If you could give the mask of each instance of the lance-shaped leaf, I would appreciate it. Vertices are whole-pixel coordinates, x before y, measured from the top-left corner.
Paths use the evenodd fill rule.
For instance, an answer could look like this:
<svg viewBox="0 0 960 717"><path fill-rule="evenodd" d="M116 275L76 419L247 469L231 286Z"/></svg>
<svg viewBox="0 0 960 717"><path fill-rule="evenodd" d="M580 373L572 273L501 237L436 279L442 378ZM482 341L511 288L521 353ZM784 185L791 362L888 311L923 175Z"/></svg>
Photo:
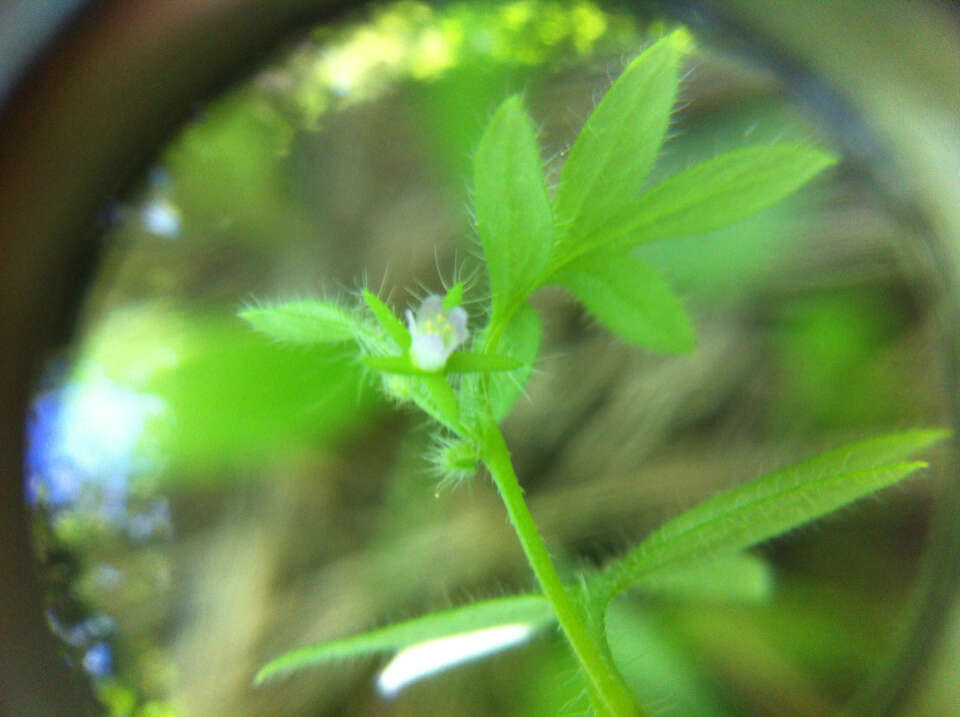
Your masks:
<svg viewBox="0 0 960 717"><path fill-rule="evenodd" d="M329 344L346 342L362 336L368 331L357 319L345 310L333 303L311 300L302 300L273 305L251 307L238 312L238 316L248 322L256 331L284 342L296 344Z"/></svg>
<svg viewBox="0 0 960 717"><path fill-rule="evenodd" d="M606 93L589 118L577 138L563 167L554 205L554 213L558 230L558 242L574 241L602 224L610 215L632 200L654 163L664 140L676 94L680 35L675 34L663 38L632 61Z"/></svg>
<svg viewBox="0 0 960 717"><path fill-rule="evenodd" d="M551 607L542 595L521 595L474 603L470 605L438 612L347 638L291 651L271 661L256 674L255 683L259 684L274 677L336 660L368 656L391 651L428 641L459 634L506 625L522 624L539 629L555 620Z"/></svg>
<svg viewBox="0 0 960 717"><path fill-rule="evenodd" d="M411 343L411 336L409 331L386 304L378 297L368 290L364 290L362 294L363 298L387 333L402 350L409 350Z"/></svg>
<svg viewBox="0 0 960 717"><path fill-rule="evenodd" d="M533 125L517 95L504 102L490 121L481 140L474 160L476 221L487 264L493 303L491 321L494 325L511 314L533 289L547 263L552 246L553 228L552 214L545 187L542 166Z"/></svg>
<svg viewBox="0 0 960 717"><path fill-rule="evenodd" d="M694 347L694 334L689 318L676 294L661 276L641 260L628 254L621 255L601 252L583 257L575 261L555 277L556 281L570 289L581 303L603 324L613 332L634 345L667 352L687 352Z"/></svg>
<svg viewBox="0 0 960 717"><path fill-rule="evenodd" d="M625 252L638 244L658 239L708 232L736 222L784 198L802 186L819 172L836 162L835 156L815 147L795 144L755 146L729 152L697 165L676 175L645 192L608 218L596 231L574 243L565 243L563 252L558 251L552 259L548 274L569 263L577 257L598 250Z"/></svg>
<svg viewBox="0 0 960 717"><path fill-rule="evenodd" d="M904 478L927 464L920 462L900 462L903 458L944 438L948 433L941 430L917 430L851 444L720 494L702 503L659 528L625 556L606 568L597 580L607 599L656 571L727 552L741 550L790 530Z"/></svg>

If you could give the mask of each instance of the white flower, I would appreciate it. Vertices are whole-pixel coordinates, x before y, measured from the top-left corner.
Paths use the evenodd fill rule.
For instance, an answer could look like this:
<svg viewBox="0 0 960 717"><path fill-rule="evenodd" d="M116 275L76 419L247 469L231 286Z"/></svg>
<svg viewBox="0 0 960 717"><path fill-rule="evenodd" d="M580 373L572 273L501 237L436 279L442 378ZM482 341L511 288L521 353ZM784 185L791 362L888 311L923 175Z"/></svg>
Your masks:
<svg viewBox="0 0 960 717"><path fill-rule="evenodd" d="M444 367L450 354L466 340L468 336L466 311L460 307L454 307L448 312L444 312L443 299L436 295L430 295L423 300L415 315L408 309L406 313L408 327L411 335L410 358L414 366L425 371L439 371Z"/></svg>

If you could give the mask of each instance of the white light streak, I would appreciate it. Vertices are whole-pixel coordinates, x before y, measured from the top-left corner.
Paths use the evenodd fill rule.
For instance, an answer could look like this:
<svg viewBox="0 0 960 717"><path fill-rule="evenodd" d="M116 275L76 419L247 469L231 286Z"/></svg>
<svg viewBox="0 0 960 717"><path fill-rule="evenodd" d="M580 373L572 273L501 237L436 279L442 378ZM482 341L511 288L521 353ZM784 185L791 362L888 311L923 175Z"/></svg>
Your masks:
<svg viewBox="0 0 960 717"><path fill-rule="evenodd" d="M502 650L519 644L527 640L536 628L525 622L478 630L420 643L404 649L397 653L381 672L377 680L377 687L384 697L393 697L410 684L418 680L458 665Z"/></svg>

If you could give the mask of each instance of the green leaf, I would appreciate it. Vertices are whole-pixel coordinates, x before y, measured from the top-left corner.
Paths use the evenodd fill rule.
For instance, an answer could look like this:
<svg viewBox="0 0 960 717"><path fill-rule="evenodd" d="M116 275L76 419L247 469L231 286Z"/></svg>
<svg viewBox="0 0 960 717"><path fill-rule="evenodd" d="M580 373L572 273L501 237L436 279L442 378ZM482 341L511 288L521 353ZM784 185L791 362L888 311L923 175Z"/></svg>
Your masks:
<svg viewBox="0 0 960 717"><path fill-rule="evenodd" d="M409 331L386 304L378 297L368 290L364 290L362 296L386 332L403 351L409 350L411 343L411 337Z"/></svg>
<svg viewBox="0 0 960 717"><path fill-rule="evenodd" d="M511 371L522 367L522 362L509 356L493 354L466 352L454 352L448 359L445 371L458 373L479 372L492 372Z"/></svg>
<svg viewBox="0 0 960 717"><path fill-rule="evenodd" d="M436 411L431 412L438 421L456 431L459 427L459 405L456 396L445 375L440 373L422 375L421 378L427 389Z"/></svg>
<svg viewBox="0 0 960 717"><path fill-rule="evenodd" d="M611 605L605 620L612 660L643 705L669 705L669 709L662 709L662 714L693 715L700 717L723 717L731 714L717 688L715 676L705 673L703 656L686 644L673 626L661 617L635 604L620 602Z"/></svg>
<svg viewBox="0 0 960 717"><path fill-rule="evenodd" d="M444 371L426 371L415 366L407 355L385 356L364 356L361 361L369 367L382 372L398 374L423 376L444 373L472 373L512 371L522 366L521 362L509 356L468 352L454 352L448 359Z"/></svg>
<svg viewBox="0 0 960 717"><path fill-rule="evenodd" d="M542 332L541 323L535 309L528 305L523 305L514 315L507 325L500 342L505 352L514 357L520 362L521 367L507 373L499 373L489 376L488 396L493 416L498 421L502 420L508 413L520 395L533 369L539 350Z"/></svg>
<svg viewBox="0 0 960 717"><path fill-rule="evenodd" d="M304 449L335 446L382 409L375 392L366 389L356 358L356 347L349 344L290 346L268 338L227 313L179 312L154 304L146 303L114 313L86 337L77 352L77 365L87 367L74 379L80 381L105 375L119 390L143 394L164 408L157 413L151 413L138 450L146 450L150 458L161 457L162 480L185 485L269 474L257 468Z"/></svg>
<svg viewBox="0 0 960 717"><path fill-rule="evenodd" d="M768 564L759 557L746 553L733 553L716 556L707 560L684 564L643 576L631 587L637 591L652 595L686 599L735 601L752 603L765 601L771 596L773 588L773 576Z"/></svg>
<svg viewBox="0 0 960 717"><path fill-rule="evenodd" d="M249 308L238 312L238 316L248 322L256 330L268 336L285 342L297 344L313 344L336 343L350 341L366 333L366 329L352 316L345 310L333 303L310 300L289 302L271 306L261 306Z"/></svg>
<svg viewBox="0 0 960 717"><path fill-rule="evenodd" d="M611 597L654 572L721 553L742 550L801 525L904 478L927 464L920 462L898 462L903 458L944 438L949 433L941 430L917 430L851 444L717 495L665 524L622 558L604 570L598 582L605 582L606 597Z"/></svg>
<svg viewBox="0 0 960 717"><path fill-rule="evenodd" d="M574 244L567 244L563 253L558 252L552 260L550 273L579 256L599 249L624 252L636 245L653 240L708 232L736 222L778 201L795 191L822 170L836 162L836 156L814 147L794 144L782 144L749 147L720 155L676 175L647 191L610 217L597 231Z"/></svg>
<svg viewBox="0 0 960 717"><path fill-rule="evenodd" d="M256 675L254 684L260 684L274 677L335 660L367 656L396 650L427 641L473 631L513 624L526 624L538 628L555 620L550 604L540 595L522 595L479 602L466 606L434 613L348 638L291 651L269 662Z"/></svg>
<svg viewBox="0 0 960 717"><path fill-rule="evenodd" d="M619 255L602 252L589 255L576 261L555 277L557 282L569 288L594 316L614 333L635 345L668 352L688 352L694 347L694 335L690 320L679 299L665 280L644 262L630 255Z"/></svg>
<svg viewBox="0 0 960 717"><path fill-rule="evenodd" d="M368 355L361 358L362 363L375 370L387 373L407 375L413 375L422 376L430 373L413 365L408 355L398 355L374 356Z"/></svg>
<svg viewBox="0 0 960 717"><path fill-rule="evenodd" d="M615 210L619 210L633 198L653 165L663 143L676 95L679 51L673 35L662 39L631 62L596 107L577 138L563 167L554 205L558 243L584 236L604 223Z"/></svg>
<svg viewBox="0 0 960 717"><path fill-rule="evenodd" d="M533 125L517 95L506 100L491 119L480 142L474 161L476 221L488 268L493 303L491 324L495 325L509 316L534 288L548 260L552 245L553 223L551 210L545 187L542 166Z"/></svg>
<svg viewBox="0 0 960 717"><path fill-rule="evenodd" d="M463 299L464 287L463 282L458 282L448 290L443 299L443 311L448 314L451 309L461 305Z"/></svg>

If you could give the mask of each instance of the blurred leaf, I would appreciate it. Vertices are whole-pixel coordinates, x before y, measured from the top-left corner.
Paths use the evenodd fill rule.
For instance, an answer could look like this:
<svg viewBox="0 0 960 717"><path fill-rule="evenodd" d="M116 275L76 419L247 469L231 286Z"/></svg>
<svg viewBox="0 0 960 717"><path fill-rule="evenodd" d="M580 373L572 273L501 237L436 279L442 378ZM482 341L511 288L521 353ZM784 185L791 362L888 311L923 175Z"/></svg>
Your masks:
<svg viewBox="0 0 960 717"><path fill-rule="evenodd" d="M313 344L336 343L351 341L366 334L367 330L359 321L342 308L332 303L313 300L303 300L268 306L251 307L238 312L238 316L250 323L253 328L269 337L293 344Z"/></svg>
<svg viewBox="0 0 960 717"><path fill-rule="evenodd" d="M732 714L723 704L700 665L701 658L687 650L670 630L653 616L632 604L613 603L607 616L608 635L613 658L628 684L644 705L670 705L669 713L702 717Z"/></svg>
<svg viewBox="0 0 960 717"><path fill-rule="evenodd" d="M355 360L355 349L336 345L288 347L256 333L231 316L187 314L154 307L139 307L110 315L88 339L79 357L85 363L101 367L111 379L161 399L165 409L148 423L143 442L162 458L166 479L178 481L206 480L217 475L232 475L236 466L246 466L307 445L316 446L332 445L367 420L376 404L374 393L362 389L362 369Z"/></svg>
<svg viewBox="0 0 960 717"><path fill-rule="evenodd" d="M420 377L426 387L433 406L433 411L429 407L425 407L438 421L456 431L459 425L459 405L457 397L444 374L439 373L435 374L425 374Z"/></svg>
<svg viewBox="0 0 960 717"><path fill-rule="evenodd" d="M523 302L533 288L548 260L553 238L553 220L544 182L543 170L532 122L523 108L519 96L514 96L506 100L492 118L481 140L474 161L476 221L488 268L492 297L492 325L509 316L519 303Z"/></svg>
<svg viewBox="0 0 960 717"><path fill-rule="evenodd" d="M784 144L750 147L730 152L690 168L652 188L607 219L603 227L552 260L554 270L579 256L599 249L624 251L644 242L711 231L745 218L791 194L819 172L836 162L835 156L812 146Z"/></svg>
<svg viewBox="0 0 960 717"><path fill-rule="evenodd" d="M906 328L908 320L887 286L838 289L791 297L776 306L777 319L772 336L772 348L777 364L777 374L784 378L772 409L774 421L795 430L803 423L823 429L873 425L900 420L913 395L905 366L883 359L889 352L885 351Z"/></svg>
<svg viewBox="0 0 960 717"><path fill-rule="evenodd" d="M606 253L594 253L575 261L555 277L558 282L570 289L594 316L611 331L635 345L669 352L689 352L694 346L693 328L680 300L666 282L644 262L632 256Z"/></svg>
<svg viewBox="0 0 960 717"><path fill-rule="evenodd" d="M378 297L368 290L364 290L362 296L386 332L403 351L409 350L411 343L411 336L409 331L386 304Z"/></svg>
<svg viewBox="0 0 960 717"><path fill-rule="evenodd" d="M171 176L175 205L184 212L184 225L202 230L204 240L209 241L211 230L228 225L242 229L230 233L231 240L242 239L269 240L289 235L292 227L282 192L282 162L295 131L288 120L253 92L239 91L207 106L200 120L190 124L162 159Z"/></svg>
<svg viewBox="0 0 960 717"><path fill-rule="evenodd" d="M257 673L254 683L259 684L274 677L327 662L346 658L367 656L392 651L427 641L488 628L521 623L537 628L555 620L552 609L544 597L537 595L521 595L474 603L470 605L434 613L348 638L292 651L272 660Z"/></svg>
<svg viewBox="0 0 960 717"><path fill-rule="evenodd" d="M768 564L759 557L746 553L733 553L698 562L680 565L641 577L631 588L646 594L685 599L730 601L750 603L765 601L770 598L773 588L773 576Z"/></svg>
<svg viewBox="0 0 960 717"><path fill-rule="evenodd" d="M509 356L495 354L464 352L455 352L449 357L446 367L446 371L459 373L476 372L493 372L512 371L521 367L522 363L518 360Z"/></svg>
<svg viewBox="0 0 960 717"><path fill-rule="evenodd" d="M606 568L601 577L607 597L612 597L647 575L676 565L722 553L745 549L771 537L781 534L900 480L926 465L922 462L896 462L944 438L948 433L942 430L917 430L851 444L720 494L698 505L662 526L626 555Z"/></svg>
<svg viewBox="0 0 960 717"><path fill-rule="evenodd" d="M363 364L375 370L383 372L404 375L412 375L421 376L431 374L429 372L414 366L408 355L389 355L387 356L363 356L361 360Z"/></svg>
<svg viewBox="0 0 960 717"><path fill-rule="evenodd" d="M520 362L510 357L501 355L464 352L455 352L448 358L444 371L448 373L473 373L498 372L514 370L521 366ZM414 365L408 355L398 355L394 356L364 356L361 362L369 367L382 372L407 375L427 376L437 374L442 372L427 371Z"/></svg>
<svg viewBox="0 0 960 717"><path fill-rule="evenodd" d="M504 352L521 362L521 367L513 371L491 375L488 386L490 406L495 420L500 421L506 416L522 392L532 372L539 351L542 329L540 320L535 309L528 305L524 305L514 315L508 324L501 338L501 345Z"/></svg>
<svg viewBox="0 0 960 717"><path fill-rule="evenodd" d="M592 113L576 140L564 165L554 204L559 250L563 243L589 234L632 199L656 160L665 136L677 89L678 50L675 36L671 35L662 39L633 60L609 89Z"/></svg>

